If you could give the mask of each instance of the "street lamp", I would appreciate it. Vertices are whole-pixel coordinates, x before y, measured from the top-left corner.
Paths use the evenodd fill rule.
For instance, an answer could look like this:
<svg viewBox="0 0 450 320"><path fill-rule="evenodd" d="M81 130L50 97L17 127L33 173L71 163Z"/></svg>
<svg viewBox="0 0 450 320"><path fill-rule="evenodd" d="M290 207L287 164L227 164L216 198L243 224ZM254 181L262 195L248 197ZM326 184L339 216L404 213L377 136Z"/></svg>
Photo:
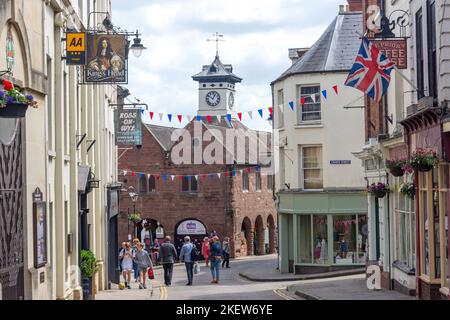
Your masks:
<svg viewBox="0 0 450 320"><path fill-rule="evenodd" d="M139 34L137 29L136 32L135 37L133 41L134 42L133 45L131 45L130 49L135 57L138 58L142 55L143 50L148 49L142 44L141 43L141 39L139 38Z"/></svg>
<svg viewBox="0 0 450 320"><path fill-rule="evenodd" d="M129 190L129 195L133 203L133 214L135 217L136 213L136 203L138 199L138 193L136 193L134 187L130 186L128 190ZM136 237L136 228L134 228L134 234ZM131 219L128 219L128 223L129 225L129 220Z"/></svg>

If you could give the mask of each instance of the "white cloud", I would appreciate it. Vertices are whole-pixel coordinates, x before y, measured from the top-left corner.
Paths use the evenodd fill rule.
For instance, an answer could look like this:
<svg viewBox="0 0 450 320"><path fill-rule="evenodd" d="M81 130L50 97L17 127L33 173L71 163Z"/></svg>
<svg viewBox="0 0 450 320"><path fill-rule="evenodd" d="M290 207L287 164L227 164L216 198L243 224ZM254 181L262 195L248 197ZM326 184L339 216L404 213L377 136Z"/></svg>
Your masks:
<svg viewBox="0 0 450 320"><path fill-rule="evenodd" d="M196 114L198 103L197 84L192 81L191 76L201 71L202 65L211 63L214 58L215 48L214 44L205 40L217 31L224 34L226 42L220 44L220 54L222 62L233 64L235 73L244 78L243 83L239 85L236 102L238 109L244 111L255 110L261 107L268 108L272 102L270 83L289 67L288 48L308 46L312 45L334 18L338 11L338 4L346 3L346 0L320 0L320 7L316 2L308 0L228 0L224 1L212 0L173 0L169 1L143 0L132 1L134 5L129 5L129 1L113 0L113 19L115 24L129 30L139 30L142 34L143 44L149 48L139 59L130 58L129 88L132 95L148 103L155 112L170 112L174 114ZM270 130L269 124L257 117L251 122L245 117L244 123L253 128ZM160 123L156 114L153 123ZM169 125L167 119L161 124ZM148 112L144 120L149 120ZM175 118L172 124L179 121Z"/></svg>

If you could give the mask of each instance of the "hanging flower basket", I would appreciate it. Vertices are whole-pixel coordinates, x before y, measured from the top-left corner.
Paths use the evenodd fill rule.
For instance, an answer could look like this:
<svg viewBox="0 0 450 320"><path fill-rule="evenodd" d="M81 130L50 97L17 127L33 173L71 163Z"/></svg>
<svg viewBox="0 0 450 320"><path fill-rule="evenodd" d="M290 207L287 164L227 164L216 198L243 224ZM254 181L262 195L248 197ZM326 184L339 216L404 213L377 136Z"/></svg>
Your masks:
<svg viewBox="0 0 450 320"><path fill-rule="evenodd" d="M368 192L373 195L377 198L383 198L387 195L386 194L390 192L390 190L389 186L385 184L380 182L381 183L374 183L368 187Z"/></svg>
<svg viewBox="0 0 450 320"><path fill-rule="evenodd" d="M414 199L415 195L415 188L414 184L410 183L402 183L400 186L399 191L402 195L406 195L407 196L411 199Z"/></svg>
<svg viewBox="0 0 450 320"><path fill-rule="evenodd" d="M21 118L25 117L28 107L32 107L37 108L37 103L34 99L32 95L25 95L21 89L13 87L12 83L6 81L2 81L3 89L4 90L0 89L0 118Z"/></svg>
<svg viewBox="0 0 450 320"><path fill-rule="evenodd" d="M386 160L385 165L386 163L386 168L389 170L392 175L396 177L400 177L404 175L405 173L403 169L404 166L406 162L406 159L394 159L392 160Z"/></svg>
<svg viewBox="0 0 450 320"><path fill-rule="evenodd" d="M422 148L418 148L417 150L413 152L412 156L409 162L410 166L420 172L427 172L431 170L437 165L439 161L436 152L432 150L427 150Z"/></svg>

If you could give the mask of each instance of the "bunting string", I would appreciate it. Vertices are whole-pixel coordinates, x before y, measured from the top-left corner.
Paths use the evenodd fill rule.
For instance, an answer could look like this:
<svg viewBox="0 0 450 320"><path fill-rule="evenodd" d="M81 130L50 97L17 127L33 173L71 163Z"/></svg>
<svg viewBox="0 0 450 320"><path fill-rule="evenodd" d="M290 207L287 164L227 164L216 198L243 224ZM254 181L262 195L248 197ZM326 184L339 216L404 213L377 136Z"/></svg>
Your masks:
<svg viewBox="0 0 450 320"><path fill-rule="evenodd" d="M176 179L181 179L185 178L189 180L192 179L197 179L195 180L210 178L216 178L220 179L223 177L235 176L239 174L241 175L244 173L252 173L261 172L261 166L254 166L245 168L232 170L228 171L209 173L198 173L186 175L175 174L169 173L151 173L141 172L130 170L119 170L119 176L126 176L130 175L133 177L145 177L149 179L153 176L157 180L169 181L173 181Z"/></svg>
<svg viewBox="0 0 450 320"><path fill-rule="evenodd" d="M293 112L297 106L302 107L308 103L316 103L321 96L327 101L330 97L330 91L333 92L337 97L339 94L339 89L338 85L334 85L331 90L323 90L320 92L313 94L308 94L300 96L298 103L294 101L289 101L288 105ZM185 115L179 114L158 112L159 121L163 121L163 119L168 119L171 124L173 120L181 124L185 119L188 123L195 119L199 122L205 119L209 123L216 119L220 124L222 120L222 116L218 116L206 115L206 117L202 117L197 115ZM258 114L261 119L265 119L264 115L266 115L272 120L275 109L272 105L271 107L265 108L263 107L247 111L237 112L238 119L242 122L245 114L249 120L255 119L254 114ZM231 114L224 115L225 121L231 122L232 118ZM156 112L150 110L150 120L154 121ZM283 104L278 105L278 110L283 113L286 112ZM144 114L144 109L140 111Z"/></svg>

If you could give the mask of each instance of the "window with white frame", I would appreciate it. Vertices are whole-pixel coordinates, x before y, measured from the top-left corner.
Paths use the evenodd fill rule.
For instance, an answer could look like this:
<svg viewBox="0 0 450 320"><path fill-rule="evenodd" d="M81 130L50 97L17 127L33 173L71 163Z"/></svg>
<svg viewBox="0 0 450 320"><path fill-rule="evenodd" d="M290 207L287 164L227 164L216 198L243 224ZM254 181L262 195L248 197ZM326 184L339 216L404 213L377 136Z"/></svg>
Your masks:
<svg viewBox="0 0 450 320"><path fill-rule="evenodd" d="M313 121L321 121L322 117L321 112L321 105L320 86L299 86L298 93L297 102L299 107L297 108L298 112L298 123L308 122ZM300 103L304 101L303 105Z"/></svg>
<svg viewBox="0 0 450 320"><path fill-rule="evenodd" d="M323 159L322 154L322 146L305 146L301 148L301 167L302 181L303 189L308 190L318 190L323 189L323 168L322 163Z"/></svg>
<svg viewBox="0 0 450 320"><path fill-rule="evenodd" d="M400 193L397 189L394 195L395 226L396 234L396 242L395 259L405 265L412 269L415 268L416 258L416 246L415 241L416 237L415 232L416 234L415 206L414 199L407 195ZM400 188L403 184L412 184L413 182L411 177L403 177L395 178L394 184Z"/></svg>
<svg viewBox="0 0 450 320"><path fill-rule="evenodd" d="M278 109L277 107L278 121L278 128L283 128L284 126L284 93L282 89L280 90L278 90L277 97L277 103Z"/></svg>

